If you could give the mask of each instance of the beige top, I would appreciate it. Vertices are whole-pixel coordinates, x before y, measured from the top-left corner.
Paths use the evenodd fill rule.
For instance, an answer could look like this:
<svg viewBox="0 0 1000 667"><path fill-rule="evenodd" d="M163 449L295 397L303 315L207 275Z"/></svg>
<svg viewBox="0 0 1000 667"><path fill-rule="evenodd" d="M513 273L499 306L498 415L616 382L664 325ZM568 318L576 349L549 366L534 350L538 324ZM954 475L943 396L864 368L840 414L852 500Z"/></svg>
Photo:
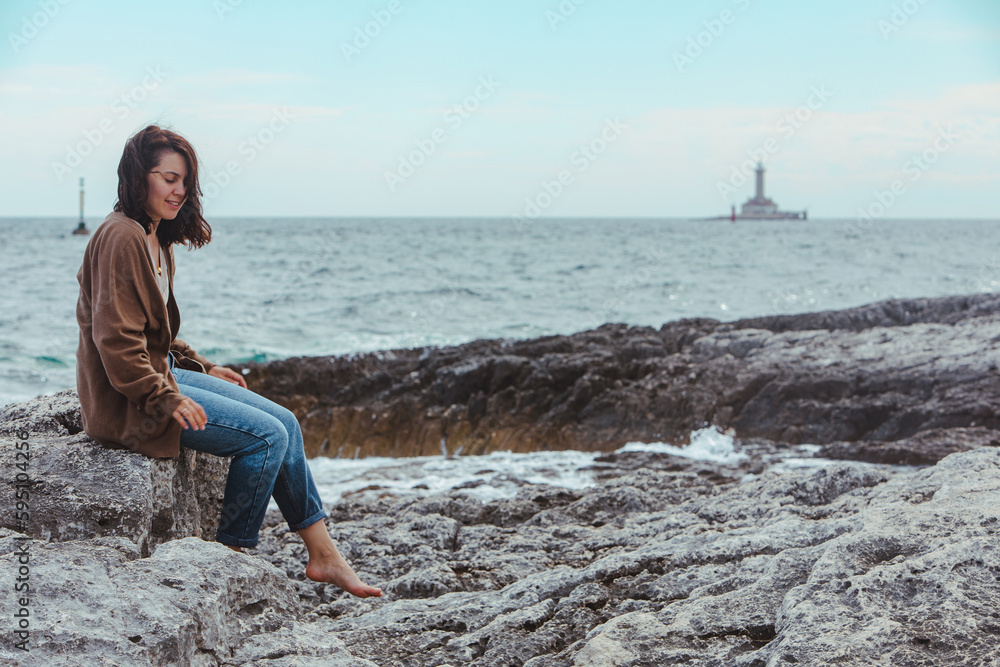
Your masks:
<svg viewBox="0 0 1000 667"><path fill-rule="evenodd" d="M167 264L165 254L161 245L159 249L159 261L158 263L153 253L152 245L147 236L147 244L149 247L150 255L154 268L161 267L161 271L156 274L156 279L159 290L163 299L164 304L168 303L170 292L170 282L167 270ZM169 325L169 315L167 319Z"/></svg>
<svg viewBox="0 0 1000 667"><path fill-rule="evenodd" d="M170 293L170 283L169 274L163 271L167 266L165 254L161 245L159 248L159 262L154 254L152 244L147 233L146 239L150 257L154 270L160 266L161 271L155 274L156 281L165 305L168 302ZM139 223L133 220L143 231L145 235L145 228ZM169 315L166 322L169 324Z"/></svg>

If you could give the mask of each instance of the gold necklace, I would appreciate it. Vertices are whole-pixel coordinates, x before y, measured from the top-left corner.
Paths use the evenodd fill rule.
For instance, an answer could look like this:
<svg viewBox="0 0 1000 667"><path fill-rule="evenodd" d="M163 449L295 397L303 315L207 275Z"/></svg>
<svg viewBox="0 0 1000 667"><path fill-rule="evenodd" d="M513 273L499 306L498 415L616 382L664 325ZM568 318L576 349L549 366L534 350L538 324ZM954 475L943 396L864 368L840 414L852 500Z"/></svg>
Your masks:
<svg viewBox="0 0 1000 667"><path fill-rule="evenodd" d="M147 242L150 249L151 255L155 255L155 259L153 260L156 264L155 268L158 275L162 275L162 269L160 259L160 253L153 250L152 242L147 238Z"/></svg>

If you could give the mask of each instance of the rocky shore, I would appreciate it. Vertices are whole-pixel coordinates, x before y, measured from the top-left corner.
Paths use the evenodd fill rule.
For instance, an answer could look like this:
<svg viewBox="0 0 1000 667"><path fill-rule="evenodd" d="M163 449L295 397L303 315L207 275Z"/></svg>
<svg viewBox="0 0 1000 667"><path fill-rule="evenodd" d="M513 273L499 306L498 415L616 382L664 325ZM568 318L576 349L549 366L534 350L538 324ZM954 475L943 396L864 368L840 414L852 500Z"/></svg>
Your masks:
<svg viewBox="0 0 1000 667"><path fill-rule="evenodd" d="M458 490L421 498L393 496L330 505L330 531L363 577L384 587L384 598L363 601L303 578L304 547L276 516L269 514L257 551L240 555L209 541L226 470L219 461L192 457L164 462L102 449L81 433L73 391L6 407L0 415L0 460L9 473L0 488L0 614L5 619L0 664L231 665L524 665L528 667L694 665L988 665L1000 662L1000 454L997 422L1000 298L980 296L888 302L846 311L720 323L708 320L676 322L657 330L610 325L572 336L518 342L480 341L460 347L281 362L251 369L253 386L298 411L315 454L441 454L441 437L449 453L575 447L606 452L594 461L596 485L580 491L524 482L516 498L483 503ZM706 422L733 430L746 459L725 466L650 452L610 452L630 440L682 442ZM30 521L17 523L17 453L21 441L30 446ZM839 460L799 470L771 466L803 443L822 445L818 455ZM31 652L17 650L14 619L28 608ZM23 606L13 591L27 553L31 601Z"/></svg>

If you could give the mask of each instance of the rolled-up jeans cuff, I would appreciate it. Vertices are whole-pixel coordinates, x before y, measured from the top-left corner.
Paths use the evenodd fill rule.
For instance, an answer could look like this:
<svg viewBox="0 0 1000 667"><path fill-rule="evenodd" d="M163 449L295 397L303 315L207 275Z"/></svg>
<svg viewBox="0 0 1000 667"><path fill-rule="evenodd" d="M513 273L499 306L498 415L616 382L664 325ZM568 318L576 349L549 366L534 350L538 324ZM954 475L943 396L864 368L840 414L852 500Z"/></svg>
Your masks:
<svg viewBox="0 0 1000 667"><path fill-rule="evenodd" d="M313 524L327 517L327 513L322 509L317 512L303 521L297 524L293 524L289 523L289 529L293 531L298 531L308 527Z"/></svg>
<svg viewBox="0 0 1000 667"><path fill-rule="evenodd" d="M224 545L245 548L255 548L260 540L256 537L252 539L241 539L233 537L217 529L216 537L216 541Z"/></svg>

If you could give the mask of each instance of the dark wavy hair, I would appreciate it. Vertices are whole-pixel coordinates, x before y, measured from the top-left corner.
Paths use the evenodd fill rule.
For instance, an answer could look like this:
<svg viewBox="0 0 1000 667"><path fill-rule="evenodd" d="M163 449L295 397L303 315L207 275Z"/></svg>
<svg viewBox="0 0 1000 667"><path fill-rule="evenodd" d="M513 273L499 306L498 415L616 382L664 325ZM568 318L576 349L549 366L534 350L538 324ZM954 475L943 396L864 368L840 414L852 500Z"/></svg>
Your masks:
<svg viewBox="0 0 1000 667"><path fill-rule="evenodd" d="M174 220L157 226L157 238L165 247L178 242L192 248L198 248L211 241L211 227L203 216L200 199L201 193L198 176L198 161L194 150L188 141L174 132L151 125L136 133L127 141L118 168L118 199L114 206L114 211L122 213L140 223L148 235L152 219L146 209L149 190L147 175L156 165L165 153L176 152L186 160L187 173L184 182L186 193L186 199Z"/></svg>

